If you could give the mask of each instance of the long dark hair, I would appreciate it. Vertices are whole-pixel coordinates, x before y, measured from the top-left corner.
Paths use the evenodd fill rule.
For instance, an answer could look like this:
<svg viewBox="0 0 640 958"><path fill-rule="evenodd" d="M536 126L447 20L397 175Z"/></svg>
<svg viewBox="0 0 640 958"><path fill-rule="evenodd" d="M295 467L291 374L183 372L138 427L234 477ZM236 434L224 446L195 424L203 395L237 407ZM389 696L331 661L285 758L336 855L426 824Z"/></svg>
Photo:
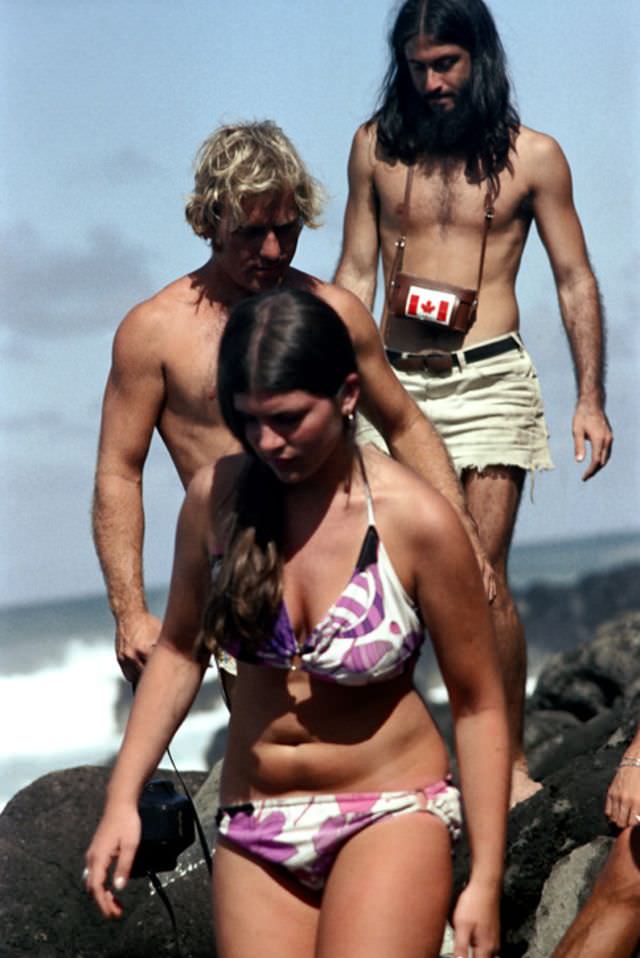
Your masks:
<svg viewBox="0 0 640 958"><path fill-rule="evenodd" d="M255 649L272 628L282 597L281 533L283 518L283 487L271 470L256 457L246 440L243 420L233 404L237 394L275 393L303 390L317 396L332 398L336 396L350 373L357 372L355 353L349 333L335 310L325 302L305 291L286 289L268 292L242 301L232 310L221 340L218 365L218 398L224 422L249 454L249 461L234 491L233 502L222 504L225 514L224 553L212 586L204 618L203 637L206 648L213 651L227 634L248 650Z"/></svg>
<svg viewBox="0 0 640 958"><path fill-rule="evenodd" d="M496 193L499 187L498 176L505 167L510 168L509 151L520 125L519 115L511 102L505 54L492 17L483 0L406 0L399 11L389 37L391 60L381 88L378 108L368 123L376 122L378 143L387 157L411 164L420 160L422 151L417 128L415 107L417 95L410 74L405 53L405 45L413 37L423 34L437 44L454 43L470 52L472 67L469 87L470 109L473 119L464 147L466 167L465 172L469 182L480 182L487 177Z"/></svg>

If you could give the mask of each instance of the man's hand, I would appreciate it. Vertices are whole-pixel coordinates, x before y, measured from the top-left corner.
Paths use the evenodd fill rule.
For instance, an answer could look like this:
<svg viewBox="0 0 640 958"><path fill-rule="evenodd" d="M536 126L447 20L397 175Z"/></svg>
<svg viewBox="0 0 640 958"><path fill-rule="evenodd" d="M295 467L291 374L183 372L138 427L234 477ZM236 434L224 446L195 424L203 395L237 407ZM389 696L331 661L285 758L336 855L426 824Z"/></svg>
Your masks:
<svg viewBox="0 0 640 958"><path fill-rule="evenodd" d="M493 602L496 596L497 589L495 572L484 550L481 546L475 547L475 543L472 543L477 561L479 566L482 578L485 594L489 603Z"/></svg>
<svg viewBox="0 0 640 958"><path fill-rule="evenodd" d="M481 542L477 525L470 511L466 510L462 517L464 526L468 536L479 567L483 583L485 594L489 603L493 602L496 596L497 590L495 573L493 567Z"/></svg>
<svg viewBox="0 0 640 958"><path fill-rule="evenodd" d="M124 676L129 682L134 683L138 680L149 656L158 639L161 629L161 621L155 616L146 611L120 619L117 625L116 634L116 656Z"/></svg>
<svg viewBox="0 0 640 958"><path fill-rule="evenodd" d="M613 438L612 430L605 414L600 404L588 399L580 399L577 404L572 427L576 462L583 462L586 454L586 441L591 442L591 462L582 477L585 482L606 465L610 456Z"/></svg>

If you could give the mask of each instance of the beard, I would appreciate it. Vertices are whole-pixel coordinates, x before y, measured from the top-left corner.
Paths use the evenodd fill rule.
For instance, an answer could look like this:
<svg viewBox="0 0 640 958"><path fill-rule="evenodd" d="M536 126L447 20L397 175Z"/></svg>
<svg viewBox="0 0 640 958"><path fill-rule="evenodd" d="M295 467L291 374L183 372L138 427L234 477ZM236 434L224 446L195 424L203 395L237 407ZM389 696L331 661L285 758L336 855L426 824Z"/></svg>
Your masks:
<svg viewBox="0 0 640 958"><path fill-rule="evenodd" d="M472 105L470 84L468 83L457 92L452 106L448 108L441 103L429 102L428 98L415 95L409 108L407 119L412 127L418 152L424 155L448 156L455 155L466 155L473 150L477 137L476 116Z"/></svg>

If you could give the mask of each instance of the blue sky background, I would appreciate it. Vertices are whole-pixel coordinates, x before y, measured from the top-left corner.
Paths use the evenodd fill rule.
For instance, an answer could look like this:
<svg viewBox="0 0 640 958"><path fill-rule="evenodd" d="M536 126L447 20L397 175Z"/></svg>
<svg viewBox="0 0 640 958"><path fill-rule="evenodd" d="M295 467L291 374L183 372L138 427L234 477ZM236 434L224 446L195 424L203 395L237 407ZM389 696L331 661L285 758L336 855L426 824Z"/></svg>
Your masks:
<svg viewBox="0 0 640 958"><path fill-rule="evenodd" d="M274 118L289 134L330 195L322 230L303 234L295 264L325 278L332 274L338 255L346 190L346 162L353 130L371 112L386 64L386 35L393 7L387 0L227 2L218 0L0 0L0 129L2 134L0 232L3 241L0 421L2 557L0 603L101 591L101 580L90 539L89 512L100 406L113 334L126 309L207 258L207 247L192 235L183 217L184 198L191 188L191 161L201 141L217 124L243 118ZM526 542L640 528L637 501L639 472L638 333L638 67L640 5L634 0L614 0L605 7L594 0L492 0L491 5L507 52L523 122L557 136L572 166L576 201L607 307L609 330L609 413L617 433L613 459L607 470L585 486L573 461L570 426L575 390L551 274L537 236L530 239L518 284L523 334L537 364L546 400L556 471L536 478L534 506L525 495L515 541ZM173 528L182 493L165 450L155 441L144 478L148 521L146 567L149 584L164 583L170 568Z"/></svg>

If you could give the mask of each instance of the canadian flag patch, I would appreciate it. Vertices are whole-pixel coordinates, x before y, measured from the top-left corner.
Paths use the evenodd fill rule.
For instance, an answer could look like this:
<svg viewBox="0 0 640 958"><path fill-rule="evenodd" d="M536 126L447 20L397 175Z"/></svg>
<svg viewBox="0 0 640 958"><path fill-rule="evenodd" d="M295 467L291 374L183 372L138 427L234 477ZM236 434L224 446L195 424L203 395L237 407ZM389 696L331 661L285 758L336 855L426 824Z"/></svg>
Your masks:
<svg viewBox="0 0 640 958"><path fill-rule="evenodd" d="M431 321L443 325L450 325L456 302L456 295L439 290L434 290L417 286L410 286L405 306L405 316Z"/></svg>

